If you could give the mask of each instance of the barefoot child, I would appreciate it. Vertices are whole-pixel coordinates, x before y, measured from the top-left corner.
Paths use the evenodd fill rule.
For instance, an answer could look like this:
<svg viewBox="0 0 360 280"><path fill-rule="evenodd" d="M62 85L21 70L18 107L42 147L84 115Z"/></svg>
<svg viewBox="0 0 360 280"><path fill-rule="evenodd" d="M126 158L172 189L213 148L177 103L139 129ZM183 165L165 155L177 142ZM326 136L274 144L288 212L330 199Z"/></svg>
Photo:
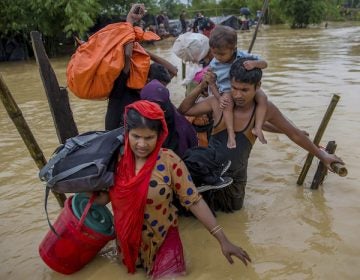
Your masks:
<svg viewBox="0 0 360 280"><path fill-rule="evenodd" d="M210 64L210 71L216 75L216 85L218 86L210 85L209 87L212 93L216 96L220 103L220 107L224 110L224 119L227 129L228 135L227 148L236 148L235 135L233 125L233 108L234 104L230 95L231 86L229 76L229 71L232 64L237 58L243 58L252 57L256 59L247 61L244 64L247 70L251 70L255 68L263 69L267 67L267 62L259 59L259 57L251 55L243 51L237 50L237 34L231 27L218 25L211 32L209 40L210 49L214 57ZM256 93L255 100L257 104L255 115L255 126L252 131L253 134L257 136L262 143L267 143L262 132L262 128L267 108L267 97L262 91L258 90Z"/></svg>

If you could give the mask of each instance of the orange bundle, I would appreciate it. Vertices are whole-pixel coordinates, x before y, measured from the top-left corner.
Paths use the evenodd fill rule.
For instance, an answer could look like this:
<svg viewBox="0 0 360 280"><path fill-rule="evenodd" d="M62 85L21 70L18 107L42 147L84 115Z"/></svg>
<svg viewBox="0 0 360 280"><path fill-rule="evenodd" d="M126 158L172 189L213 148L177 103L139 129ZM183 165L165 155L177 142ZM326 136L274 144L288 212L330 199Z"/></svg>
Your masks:
<svg viewBox="0 0 360 280"><path fill-rule="evenodd" d="M131 42L134 43L130 66L130 74L127 83L128 88L140 89L145 85L150 65L150 58L146 51L138 42L144 40L160 40L159 36L152 32L145 32L139 27L133 27L129 22L119 23L111 24L100 30L91 36L87 42L80 45L71 58L66 71L68 86L73 93L80 98L87 99L106 99L109 95L112 89L114 82L124 67L125 61L124 49L125 45Z"/></svg>

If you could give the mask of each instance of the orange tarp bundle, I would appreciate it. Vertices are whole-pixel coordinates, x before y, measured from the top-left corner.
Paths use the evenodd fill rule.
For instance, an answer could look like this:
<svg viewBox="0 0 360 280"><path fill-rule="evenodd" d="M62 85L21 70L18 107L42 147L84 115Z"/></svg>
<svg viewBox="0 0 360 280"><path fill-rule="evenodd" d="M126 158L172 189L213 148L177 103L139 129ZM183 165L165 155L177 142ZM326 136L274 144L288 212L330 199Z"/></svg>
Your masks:
<svg viewBox="0 0 360 280"><path fill-rule="evenodd" d="M129 78L126 85L131 88L138 89L143 88L146 82L150 64L150 57L142 46L137 42L144 40L160 40L159 36L152 32L145 32L139 27L134 27L129 23L119 23L111 24L92 35L87 42L80 45L68 64L66 73L68 86L73 93L80 98L89 99L106 99L109 95L112 89L114 81L118 77L124 66L125 61L124 50L125 45L130 42L134 42L133 53L131 59Z"/></svg>

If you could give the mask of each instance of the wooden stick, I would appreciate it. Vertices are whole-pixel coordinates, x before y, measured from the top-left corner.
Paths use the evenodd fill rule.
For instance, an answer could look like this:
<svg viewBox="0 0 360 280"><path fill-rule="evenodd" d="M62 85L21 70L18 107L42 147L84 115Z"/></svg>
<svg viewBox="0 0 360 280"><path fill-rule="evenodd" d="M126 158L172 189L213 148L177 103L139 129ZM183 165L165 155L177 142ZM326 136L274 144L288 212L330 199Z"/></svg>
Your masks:
<svg viewBox="0 0 360 280"><path fill-rule="evenodd" d="M185 79L186 73L186 64L183 60L182 62L182 79Z"/></svg>
<svg viewBox="0 0 360 280"><path fill-rule="evenodd" d="M347 176L348 172L346 167L344 167L346 166L340 163L333 163L332 162L331 167L335 173L339 175L340 177L344 177Z"/></svg>
<svg viewBox="0 0 360 280"><path fill-rule="evenodd" d="M261 15L258 20L255 31L253 35L253 37L250 45L248 51L248 53L251 53L252 49L256 39L258 30L261 23L263 17L265 13L268 6L268 0L264 0L263 6L262 9Z"/></svg>
<svg viewBox="0 0 360 280"><path fill-rule="evenodd" d="M318 146L326 128L328 123L337 104L340 98L341 97L335 94L334 94L326 112L319 127L314 139L313 142L316 146ZM298 185L302 185L304 181L308 171L310 167L314 156L313 155L309 153L307 156L306 160L298 179L297 182Z"/></svg>
<svg viewBox="0 0 360 280"><path fill-rule="evenodd" d="M0 97L3 104L9 116L15 125L26 146L35 162L38 168L40 169L46 164L46 160L42 152L31 131L20 109L17 105L4 81L0 74ZM53 192L60 206L60 207L64 207L64 202L66 199L66 195L54 192Z"/></svg>
<svg viewBox="0 0 360 280"><path fill-rule="evenodd" d="M33 48L37 63L38 62L40 74L46 94L58 137L60 143L64 143L67 139L78 135L78 131L74 121L66 88L60 87L57 78L48 58L43 45L40 32L35 31L31 31L30 34L32 41Z"/></svg>
<svg viewBox="0 0 360 280"><path fill-rule="evenodd" d="M328 171L327 167L321 162L319 162L318 167L316 171L310 188L313 189L318 189L319 187L323 182L326 175L327 175ZM329 141L327 145L325 150L330 154L334 154L337 147L335 141Z"/></svg>

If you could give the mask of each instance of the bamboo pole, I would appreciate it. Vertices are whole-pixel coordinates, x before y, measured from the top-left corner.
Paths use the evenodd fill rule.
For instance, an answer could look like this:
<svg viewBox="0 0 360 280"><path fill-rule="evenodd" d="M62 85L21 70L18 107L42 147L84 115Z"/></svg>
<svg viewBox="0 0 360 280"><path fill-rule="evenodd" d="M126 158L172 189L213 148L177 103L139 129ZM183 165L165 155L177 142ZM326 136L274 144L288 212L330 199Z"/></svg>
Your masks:
<svg viewBox="0 0 360 280"><path fill-rule="evenodd" d="M347 176L348 172L346 167L343 164L339 163L333 163L332 162L331 167L335 173L339 175L340 177L344 177Z"/></svg>
<svg viewBox="0 0 360 280"><path fill-rule="evenodd" d="M328 173L327 167L321 162L319 162L318 166L316 171L310 188L313 189L318 189L319 187L323 182L325 178L325 177ZM329 141L325 149L329 154L334 154L337 147L337 143L336 145L335 141Z"/></svg>
<svg viewBox="0 0 360 280"><path fill-rule="evenodd" d="M186 73L186 64L183 60L182 62L182 79L185 79Z"/></svg>
<svg viewBox="0 0 360 280"><path fill-rule="evenodd" d="M252 49L256 39L258 30L265 13L268 7L268 0L264 0L263 6L262 9L261 15L258 20L253 37L248 50L248 53L251 53Z"/></svg>
<svg viewBox="0 0 360 280"><path fill-rule="evenodd" d="M313 143L317 146L318 146L326 128L334 110L340 98L341 97L335 94L334 94L325 114L320 125L313 141ZM304 181L308 171L310 167L314 156L313 155L309 153L307 156L306 160L303 167L298 179L297 182L298 185L302 185Z"/></svg>
<svg viewBox="0 0 360 280"><path fill-rule="evenodd" d="M15 125L26 146L30 153L38 168L40 169L46 164L46 160L27 123L23 116L22 112L16 103L11 94L3 79L2 75L0 75L0 97L3 104L9 116ZM67 197L63 194L53 192L60 206L60 207L64 207L64 202Z"/></svg>

